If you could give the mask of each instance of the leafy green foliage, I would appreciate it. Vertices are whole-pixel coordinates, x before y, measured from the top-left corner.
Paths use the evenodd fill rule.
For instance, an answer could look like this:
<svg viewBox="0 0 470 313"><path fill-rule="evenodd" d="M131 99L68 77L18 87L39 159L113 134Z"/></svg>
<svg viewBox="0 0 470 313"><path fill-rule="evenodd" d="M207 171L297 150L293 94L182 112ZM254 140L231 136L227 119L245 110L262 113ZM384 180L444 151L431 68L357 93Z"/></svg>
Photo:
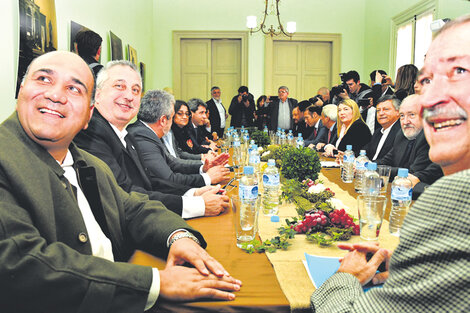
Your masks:
<svg viewBox="0 0 470 313"><path fill-rule="evenodd" d="M307 179L316 180L321 169L321 166L318 154L315 150L304 147L298 148L290 146L289 145L289 149L284 150L281 157L281 172L285 179L295 179L299 181Z"/></svg>
<svg viewBox="0 0 470 313"><path fill-rule="evenodd" d="M278 228L278 230L280 235L266 241L262 242L256 239L246 243L242 243L242 249L246 252L251 254L251 253L255 252L259 253L266 252L274 253L278 249L286 250L290 246L289 239L294 238L295 234L294 230L287 226Z"/></svg>
<svg viewBox="0 0 470 313"><path fill-rule="evenodd" d="M258 130L256 130L252 132L250 136L250 139L254 140L258 147L262 147L264 148L269 145L270 145L271 141L270 140L269 134L264 132L265 131Z"/></svg>
<svg viewBox="0 0 470 313"><path fill-rule="evenodd" d="M274 159L276 161L276 165L279 169L281 166L281 159L283 155L284 155L286 151L293 148L292 146L285 144L283 145L269 145L266 150L266 152L269 151L269 153L265 154L263 153L264 156L261 157L261 161L266 162L270 159Z"/></svg>

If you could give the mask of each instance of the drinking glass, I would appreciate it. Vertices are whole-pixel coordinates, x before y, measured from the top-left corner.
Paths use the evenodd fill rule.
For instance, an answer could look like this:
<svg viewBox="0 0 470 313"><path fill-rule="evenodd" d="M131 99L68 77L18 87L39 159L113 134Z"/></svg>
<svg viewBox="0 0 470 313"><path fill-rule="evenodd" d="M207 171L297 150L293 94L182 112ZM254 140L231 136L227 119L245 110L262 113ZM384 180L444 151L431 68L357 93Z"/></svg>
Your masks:
<svg viewBox="0 0 470 313"><path fill-rule="evenodd" d="M366 240L378 240L380 230L387 202L387 198L383 195L379 196L371 196L359 195L357 199L359 216L360 230L360 235L361 239Z"/></svg>
<svg viewBox="0 0 470 313"><path fill-rule="evenodd" d="M390 179L391 167L387 165L378 165L377 167L377 171L381 179L381 194L386 194L389 180Z"/></svg>
<svg viewBox="0 0 470 313"><path fill-rule="evenodd" d="M260 205L259 198L246 200L247 199L240 199L239 195L235 195L231 197L231 202L235 232L237 243L236 241L237 247L242 248L243 244L251 241L255 238L258 227L257 225L258 221L258 217L259 209Z"/></svg>

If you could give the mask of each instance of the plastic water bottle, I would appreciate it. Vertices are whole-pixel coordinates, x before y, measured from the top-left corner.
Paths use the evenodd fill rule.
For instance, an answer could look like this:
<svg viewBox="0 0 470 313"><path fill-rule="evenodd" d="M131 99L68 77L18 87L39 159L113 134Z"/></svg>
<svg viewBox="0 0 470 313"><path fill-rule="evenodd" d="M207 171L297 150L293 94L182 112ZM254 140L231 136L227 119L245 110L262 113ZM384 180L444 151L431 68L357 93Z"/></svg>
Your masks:
<svg viewBox="0 0 470 313"><path fill-rule="evenodd" d="M249 166L252 166L254 169L255 174L259 177L260 171L260 156L258 150L258 146L255 144L252 145L252 150L250 151L249 158Z"/></svg>
<svg viewBox="0 0 470 313"><path fill-rule="evenodd" d="M268 166L265 170L263 174L263 211L264 215L272 216L277 214L279 210L279 193L280 181L279 172L275 164L275 159L268 159Z"/></svg>
<svg viewBox="0 0 470 313"><path fill-rule="evenodd" d="M264 126L263 132L267 134L269 134L269 131L267 126Z"/></svg>
<svg viewBox="0 0 470 313"><path fill-rule="evenodd" d="M409 209L411 203L412 197L412 182L408 178L408 169L403 168L399 168L398 174L395 178L392 183L391 192L391 197L392 207L390 212L389 225L389 229L391 235L400 236L400 229L402 226L405 217Z"/></svg>
<svg viewBox="0 0 470 313"><path fill-rule="evenodd" d="M302 133L299 133L297 138L296 145L297 148L301 148L304 147L304 140L302 136Z"/></svg>
<svg viewBox="0 0 470 313"><path fill-rule="evenodd" d="M243 165L242 158L242 149L241 144L239 139L238 134L235 133L233 139L233 153L232 157L233 161L233 165L238 167L239 168ZM237 173L238 174L239 174L238 170Z"/></svg>
<svg viewBox="0 0 470 313"><path fill-rule="evenodd" d="M281 134L280 144L283 145L288 143L286 135L284 131L282 131Z"/></svg>
<svg viewBox="0 0 470 313"><path fill-rule="evenodd" d="M361 150L359 155L355 160L355 178L354 183L355 187L355 191L359 193L362 193L363 189L363 177L364 173L366 170L366 166L369 161L368 157L366 156L366 152L365 150Z"/></svg>
<svg viewBox="0 0 470 313"><path fill-rule="evenodd" d="M294 146L295 144L294 137L292 131L293 130L289 130L289 132L287 136L287 141L289 145Z"/></svg>
<svg viewBox="0 0 470 313"><path fill-rule="evenodd" d="M367 165L367 169L364 173L363 180L363 191L362 193L367 196L378 196L380 195L381 185L381 180L380 176L376 170L377 170L377 164L373 162L368 162Z"/></svg>
<svg viewBox="0 0 470 313"><path fill-rule="evenodd" d="M256 177L254 172L254 168L251 166L245 166L244 169L243 175L240 180L239 185L239 196L241 200L253 200L257 199L258 195L258 181Z"/></svg>
<svg viewBox="0 0 470 313"><path fill-rule="evenodd" d="M341 178L344 183L352 183L354 178L354 164L355 158L354 153L352 150L352 145L347 145L343 157L343 162L341 166Z"/></svg>

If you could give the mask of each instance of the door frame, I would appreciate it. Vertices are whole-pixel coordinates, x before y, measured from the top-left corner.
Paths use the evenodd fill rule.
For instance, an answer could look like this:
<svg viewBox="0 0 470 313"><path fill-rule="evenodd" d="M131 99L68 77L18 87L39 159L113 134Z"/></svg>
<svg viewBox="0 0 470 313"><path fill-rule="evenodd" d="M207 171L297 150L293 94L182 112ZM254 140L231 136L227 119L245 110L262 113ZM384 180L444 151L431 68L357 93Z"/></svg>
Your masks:
<svg viewBox="0 0 470 313"><path fill-rule="evenodd" d="M271 90L273 73L274 41L292 41L315 42L327 42L331 43L332 50L331 63L331 86L326 87L330 87L337 84L341 66L341 34L327 33L295 33L292 38L284 37L274 37L266 36L265 45L265 94L277 94L277 90Z"/></svg>
<svg viewBox="0 0 470 313"><path fill-rule="evenodd" d="M241 85L247 85L248 81L248 43L249 31L173 31L173 89L175 97L180 97L181 93L180 87L181 85L181 40L186 39L237 39L241 40L241 81ZM208 96L210 96L210 90L207 90Z"/></svg>

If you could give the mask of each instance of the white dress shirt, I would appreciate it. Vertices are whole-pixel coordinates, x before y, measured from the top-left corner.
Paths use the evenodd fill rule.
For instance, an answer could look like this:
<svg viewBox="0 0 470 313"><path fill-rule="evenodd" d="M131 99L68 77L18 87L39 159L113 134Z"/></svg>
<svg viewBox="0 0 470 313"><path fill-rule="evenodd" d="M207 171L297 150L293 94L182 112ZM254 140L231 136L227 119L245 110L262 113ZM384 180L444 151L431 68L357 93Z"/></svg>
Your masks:
<svg viewBox="0 0 470 313"><path fill-rule="evenodd" d="M220 128L225 128L225 122L226 124L225 115L225 110L222 103L220 99L218 100L217 100L213 98L213 100L217 108L220 118Z"/></svg>
<svg viewBox="0 0 470 313"><path fill-rule="evenodd" d="M278 126L282 129L286 130L290 129L290 116L291 114L288 99L286 99L285 103L280 100L279 101L278 121Z"/></svg>
<svg viewBox="0 0 470 313"><path fill-rule="evenodd" d="M182 211L182 218L188 219L189 218L204 216L205 212L205 206L204 199L200 196L193 196L197 188L190 188L182 197L183 208ZM127 134L127 132L125 129L121 131L116 127L113 124L109 123L116 134L119 138L124 147L127 148L127 145L124 138Z"/></svg>
<svg viewBox="0 0 470 313"><path fill-rule="evenodd" d="M390 126L387 129L381 128L382 136L378 144L376 152L372 159L374 161L376 160L384 144L384 143L388 136L393 126L398 120Z"/></svg>

